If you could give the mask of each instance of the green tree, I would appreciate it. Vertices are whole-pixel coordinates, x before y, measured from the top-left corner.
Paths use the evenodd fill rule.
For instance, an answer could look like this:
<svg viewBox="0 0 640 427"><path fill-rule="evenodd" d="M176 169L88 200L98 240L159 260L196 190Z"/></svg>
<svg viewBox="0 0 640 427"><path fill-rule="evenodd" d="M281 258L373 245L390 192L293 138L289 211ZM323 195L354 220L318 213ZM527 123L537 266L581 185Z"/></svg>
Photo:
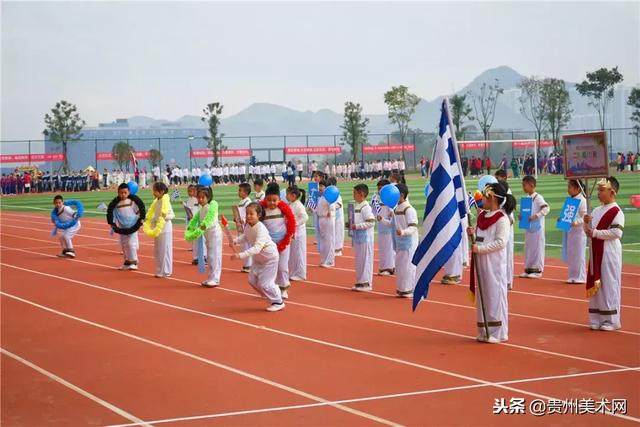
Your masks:
<svg viewBox="0 0 640 427"><path fill-rule="evenodd" d="M360 147L367 142L367 132L366 128L369 122L369 118L363 118L362 113L362 108L359 103L345 102L344 115L344 123L340 126L343 130L343 140L350 146L352 154L352 161L357 162L357 156L360 151Z"/></svg>
<svg viewBox="0 0 640 427"><path fill-rule="evenodd" d="M452 122L455 128L456 139L459 140L464 136L464 132L469 128L464 126L465 119L473 120L475 119L471 116L472 108L467 104L466 99L468 94L463 95L455 95L450 98L450 103Z"/></svg>
<svg viewBox="0 0 640 427"><path fill-rule="evenodd" d="M120 141L113 145L112 150L112 155L114 160L118 165L120 170L124 170L126 165L127 171L129 168L129 164L132 160L132 154L134 151L134 147L127 141Z"/></svg>
<svg viewBox="0 0 640 427"><path fill-rule="evenodd" d="M64 100L60 100L51 110L51 115L46 113L44 119L46 128L44 129L43 134L48 137L50 141L62 145L64 157L62 168L64 172L69 172L69 165L67 153L69 143L78 141L83 136L80 132L86 123L85 121L81 119L77 110L77 106Z"/></svg>
<svg viewBox="0 0 640 427"><path fill-rule="evenodd" d="M153 149L149 150L149 161L152 167L158 166L162 163L163 157L160 151L156 149Z"/></svg>
<svg viewBox="0 0 640 427"><path fill-rule="evenodd" d="M520 112L528 121L532 123L536 131L536 150L546 125L547 110L547 106L544 102L543 89L543 81L535 77L525 78L517 85L521 92L519 99L520 105Z"/></svg>
<svg viewBox="0 0 640 427"><path fill-rule="evenodd" d="M586 73L586 80L576 85L576 90L583 96L588 98L588 103L597 110L601 128L603 131L605 128L606 113L609 102L613 99L615 85L623 81L623 76L619 72L617 66L610 70L604 67L592 72Z"/></svg>
<svg viewBox="0 0 640 427"><path fill-rule="evenodd" d="M498 79L495 79L495 83L492 85L482 84L478 92L471 93L472 100L474 106L475 118L484 136L485 141L489 139L489 132L495 118L495 112L498 98L503 92Z"/></svg>
<svg viewBox="0 0 640 427"><path fill-rule="evenodd" d="M554 142L554 147L557 151L560 138L560 130L569 123L572 113L570 96L565 84L564 80L552 78L547 78L543 80L542 93L542 99L543 103L546 107L546 115L545 119L547 127L551 133L552 138Z"/></svg>
<svg viewBox="0 0 640 427"><path fill-rule="evenodd" d="M409 127L412 115L415 113L415 109L421 99L417 95L411 94L406 86L401 85L393 88L384 94L384 101L388 107L388 117L391 123L397 125L400 137L400 141L404 144Z"/></svg>
<svg viewBox="0 0 640 427"><path fill-rule="evenodd" d="M208 125L209 137L204 137L208 144L208 148L212 150L213 154L213 159L212 166L218 166L219 160L219 154L222 135L219 135L220 119L223 109L223 105L217 102L208 104L203 110L203 117L200 119Z"/></svg>

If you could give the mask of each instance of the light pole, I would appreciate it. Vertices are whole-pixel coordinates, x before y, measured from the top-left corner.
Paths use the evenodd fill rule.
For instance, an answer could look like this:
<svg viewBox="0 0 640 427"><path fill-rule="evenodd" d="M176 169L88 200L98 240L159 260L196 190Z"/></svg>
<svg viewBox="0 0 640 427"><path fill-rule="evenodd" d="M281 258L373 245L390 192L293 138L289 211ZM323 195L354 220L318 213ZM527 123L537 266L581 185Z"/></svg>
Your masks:
<svg viewBox="0 0 640 427"><path fill-rule="evenodd" d="M189 141L189 162L190 166L189 169L191 169L193 168L192 163L192 146L191 141L195 140L193 135L189 135L187 138Z"/></svg>

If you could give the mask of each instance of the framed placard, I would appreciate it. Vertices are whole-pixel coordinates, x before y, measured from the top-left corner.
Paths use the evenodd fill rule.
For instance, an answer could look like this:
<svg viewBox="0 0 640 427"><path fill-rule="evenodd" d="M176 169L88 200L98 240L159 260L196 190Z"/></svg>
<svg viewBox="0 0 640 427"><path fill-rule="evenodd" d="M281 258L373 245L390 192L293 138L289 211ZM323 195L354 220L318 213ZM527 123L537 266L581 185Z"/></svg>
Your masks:
<svg viewBox="0 0 640 427"><path fill-rule="evenodd" d="M607 146L606 131L595 132L576 134L563 135L564 157L564 170L566 179L585 179L590 178L605 177L609 175L609 163Z"/></svg>

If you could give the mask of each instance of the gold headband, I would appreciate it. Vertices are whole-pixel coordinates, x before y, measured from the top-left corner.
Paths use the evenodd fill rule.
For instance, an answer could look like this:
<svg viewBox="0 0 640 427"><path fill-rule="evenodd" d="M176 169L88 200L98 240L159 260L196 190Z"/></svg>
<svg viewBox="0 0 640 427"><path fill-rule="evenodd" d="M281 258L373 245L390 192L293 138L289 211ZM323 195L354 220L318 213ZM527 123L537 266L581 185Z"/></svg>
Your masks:
<svg viewBox="0 0 640 427"><path fill-rule="evenodd" d="M611 184L611 183L607 178L603 178L597 182L597 186L600 188L604 188L610 190L615 194L616 194L616 191Z"/></svg>

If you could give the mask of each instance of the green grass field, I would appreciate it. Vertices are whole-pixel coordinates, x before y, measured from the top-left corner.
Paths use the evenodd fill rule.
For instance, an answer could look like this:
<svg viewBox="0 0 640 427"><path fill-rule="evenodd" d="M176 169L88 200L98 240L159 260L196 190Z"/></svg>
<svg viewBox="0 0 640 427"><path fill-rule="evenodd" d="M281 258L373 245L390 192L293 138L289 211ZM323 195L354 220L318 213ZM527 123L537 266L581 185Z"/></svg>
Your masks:
<svg viewBox="0 0 640 427"><path fill-rule="evenodd" d="M625 215L625 226L623 240L623 263L640 264L640 210L631 206L629 201L631 194L640 194L640 173L617 175L621 188L618 201ZM560 258L562 235L555 227L555 221L567 195L565 182L562 176L542 176L538 182L538 192L543 195L552 210L546 221L546 256L550 258ZM38 212L48 215L52 207L52 194L44 194L2 197L0 207L0 211ZM63 195L68 199L77 199L83 202L87 217L104 217L105 213L96 209L101 202L107 203L115 196L116 190L111 191L67 193ZM214 186L214 197L219 203L221 212L230 218L232 216L230 206L238 201L237 194L237 186ZM408 181L410 192L409 199L420 214L424 209L425 200L424 193L425 180L412 175ZM339 188L346 204L351 198L352 187L357 183L353 181L339 182ZM510 180L510 185L517 200L524 195L519 180ZM138 194L148 206L153 198L150 190L141 190ZM184 212L179 201L175 201L173 206L179 221L184 219ZM465 184L470 191L477 189L477 179L468 179ZM523 231L516 228L515 242L524 241ZM524 245L516 243L515 249L517 254L522 254ZM375 189L375 181L366 181L372 193ZM181 198L186 198L186 188L180 187ZM595 193L592 199L592 206L596 206L598 202Z"/></svg>

